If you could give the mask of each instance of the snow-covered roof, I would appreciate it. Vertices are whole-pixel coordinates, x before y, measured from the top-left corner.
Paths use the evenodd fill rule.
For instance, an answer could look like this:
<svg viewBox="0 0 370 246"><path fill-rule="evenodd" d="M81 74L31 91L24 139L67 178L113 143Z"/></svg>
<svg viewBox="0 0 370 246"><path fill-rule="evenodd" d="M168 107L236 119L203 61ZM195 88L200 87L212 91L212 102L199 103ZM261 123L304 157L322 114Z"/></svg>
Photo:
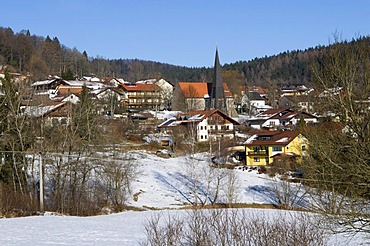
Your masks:
<svg viewBox="0 0 370 246"><path fill-rule="evenodd" d="M263 146L270 145L286 145L291 142L294 138L298 136L299 132L289 131L285 131L281 132L277 131L261 131L249 138L243 143L246 145L257 145L255 146L261 145L265 145Z"/></svg>
<svg viewBox="0 0 370 246"><path fill-rule="evenodd" d="M84 81L70 80L66 81L65 81L68 85L73 86L83 86L86 82Z"/></svg>
<svg viewBox="0 0 370 246"><path fill-rule="evenodd" d="M247 139L244 143L245 144L249 144L253 142L255 140L256 140L258 135L256 134L253 135Z"/></svg>
<svg viewBox="0 0 370 246"><path fill-rule="evenodd" d="M178 120L174 117L171 117L171 118L165 121L158 125L158 127L169 127L178 125L181 122L177 121Z"/></svg>
<svg viewBox="0 0 370 246"><path fill-rule="evenodd" d="M31 87L32 86L47 85L52 83L56 80L55 79L49 80L37 81L33 83L32 83Z"/></svg>
<svg viewBox="0 0 370 246"><path fill-rule="evenodd" d="M147 110L143 112L148 112L155 116L157 119L166 120L170 118L175 117L180 114L184 114L183 113L182 111L166 111L168 110L160 111Z"/></svg>
<svg viewBox="0 0 370 246"><path fill-rule="evenodd" d="M40 117L44 115L65 104L65 102L62 102L57 104L44 106L26 106L22 109L24 109L24 114L29 116L32 117Z"/></svg>
<svg viewBox="0 0 370 246"><path fill-rule="evenodd" d="M196 114L196 115L189 117L188 120L200 120L205 116L202 114Z"/></svg>
<svg viewBox="0 0 370 246"><path fill-rule="evenodd" d="M288 142L289 140L289 138L288 137L284 137L275 141L278 142Z"/></svg>
<svg viewBox="0 0 370 246"><path fill-rule="evenodd" d="M136 82L136 84L153 84L158 80L154 79L148 79L146 80L141 80Z"/></svg>

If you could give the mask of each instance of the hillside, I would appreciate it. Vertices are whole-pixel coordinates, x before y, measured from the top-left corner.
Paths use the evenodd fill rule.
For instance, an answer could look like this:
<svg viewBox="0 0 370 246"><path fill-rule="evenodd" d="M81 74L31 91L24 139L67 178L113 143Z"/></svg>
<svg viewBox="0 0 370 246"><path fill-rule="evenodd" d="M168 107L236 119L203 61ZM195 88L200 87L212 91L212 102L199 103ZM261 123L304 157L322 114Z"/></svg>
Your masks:
<svg viewBox="0 0 370 246"><path fill-rule="evenodd" d="M14 34L13 29L0 27L0 65L6 65L11 66L12 71L30 75L32 81L43 79L49 75L57 75L67 79L94 74L99 77L121 77L128 81L135 81L150 78L163 77L170 81L176 82L180 80L201 80L201 77L210 73L211 69L201 68L190 68L161 63L153 61L146 61L134 59L119 59L111 60L100 57L89 57L87 51L80 51L75 48L69 48L60 43L58 37L44 37L33 34L28 30L24 30Z"/></svg>
<svg viewBox="0 0 370 246"><path fill-rule="evenodd" d="M180 81L208 81L212 79L212 68L192 68L151 61L146 61L135 59L106 59L102 57L89 57L87 52L67 47L60 43L57 37L43 37L32 34L27 29L15 34L11 28L0 28L0 65L11 65L16 72L30 75L33 80L42 79L49 75L59 75L67 79L92 74L102 77L121 77L129 81L134 81L149 78L163 77L174 84ZM281 86L294 83L309 85L315 82L310 69L313 64L319 62L325 54L327 46L309 47L305 50L286 51L269 57L258 58L248 61L236 61L238 62L223 65L223 75L226 82L232 87L233 83L241 84L245 82L250 85L274 85ZM336 45L344 45L356 47L362 43L370 44L370 37L361 37L348 41L340 42ZM222 50L221 57L222 62Z"/></svg>
<svg viewBox="0 0 370 246"><path fill-rule="evenodd" d="M159 224L163 225L170 216L177 218L185 218L191 214L191 210L185 209L178 209L188 202L188 199L193 199L191 191L188 186L190 181L186 177L186 165L184 157L178 157L166 159L144 152L134 152L141 171L133 187L133 192L141 191L136 201L132 200L129 204L143 208L154 208L162 210L128 211L113 214L87 217L67 216L58 216L54 213L46 212L44 216L32 216L20 218L6 218L0 219L0 229L2 233L0 240L0 245L52 245L56 244L75 245L142 245L146 238L146 232L145 227L151 219L163 216ZM255 171L234 170L238 180L238 201L259 204L274 203L273 180L264 174L259 174ZM242 214L268 221L294 220L295 216L299 217L300 212L274 209L248 208L238 209ZM366 234L362 233L352 234L329 234L325 235L326 245L360 245L366 243ZM206 163L206 158L202 158L199 164L202 169ZM199 192L201 186L208 184L199 182ZM307 214L313 218L316 214ZM317 230L317 224L314 229Z"/></svg>

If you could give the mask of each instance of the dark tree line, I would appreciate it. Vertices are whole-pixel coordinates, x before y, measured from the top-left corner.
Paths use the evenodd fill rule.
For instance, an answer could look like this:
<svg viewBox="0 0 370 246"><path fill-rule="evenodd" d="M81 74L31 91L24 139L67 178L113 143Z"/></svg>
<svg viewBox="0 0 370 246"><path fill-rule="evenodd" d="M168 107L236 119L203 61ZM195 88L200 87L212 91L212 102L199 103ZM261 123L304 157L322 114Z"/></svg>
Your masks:
<svg viewBox="0 0 370 246"><path fill-rule="evenodd" d="M161 77L175 84L179 81L212 81L212 68L202 67L198 68L172 65L164 63L134 59L108 59L101 57L89 57L86 51L81 52L74 48L69 48L61 44L57 37L44 37L32 35L27 29L15 34L11 28L0 28L0 65L10 65L15 71L31 75L31 79L45 79L47 75L58 75L67 79L93 74L99 77L120 77L132 82L143 79ZM227 82L233 88L233 80L239 81L241 74L246 84L253 85L269 86L273 84L279 86L284 86L292 84L298 84L313 85L314 77L311 70L312 64L322 60L329 46L317 46L303 50L288 51L268 57L258 58L248 61L236 61L238 62L223 65L223 72L228 71ZM369 44L370 37L362 37L342 42L336 45L350 46L355 47L363 43ZM228 76L235 73L235 78Z"/></svg>
<svg viewBox="0 0 370 246"><path fill-rule="evenodd" d="M101 57L89 58L86 51L81 52L74 48L69 48L60 43L57 37L52 38L48 36L46 38L41 36L33 35L27 30L23 30L18 33L14 33L12 29L0 27L0 65L8 65L15 72L31 75L31 80L45 79L49 75L58 75L64 78L69 79L93 74L99 77L121 77L129 81L136 81L141 79L163 77L170 81L176 82L181 80L198 81L210 74L211 70L207 68L191 68L171 65L157 62L132 59L117 59L111 60Z"/></svg>
<svg viewBox="0 0 370 246"><path fill-rule="evenodd" d="M350 41L343 41L328 45L329 46L318 46L304 50L287 51L270 57L256 58L250 61L240 61L233 63L224 65L224 70L236 70L242 72L242 73L247 84L252 85L257 85L268 86L272 84L279 86L285 86L297 84L302 84L310 86L315 85L315 77L312 71L312 66L317 63L321 63L325 57L330 56L329 50L331 46L339 46L339 48L345 48L356 49L360 46L366 46L366 49L370 50L370 36L355 38Z"/></svg>

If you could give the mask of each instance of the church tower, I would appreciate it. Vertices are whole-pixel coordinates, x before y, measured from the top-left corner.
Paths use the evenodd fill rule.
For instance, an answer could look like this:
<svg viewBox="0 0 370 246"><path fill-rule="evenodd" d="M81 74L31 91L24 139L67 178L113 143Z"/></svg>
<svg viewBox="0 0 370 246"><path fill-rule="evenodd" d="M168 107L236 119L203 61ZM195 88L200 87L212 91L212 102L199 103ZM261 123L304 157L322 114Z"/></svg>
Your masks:
<svg viewBox="0 0 370 246"><path fill-rule="evenodd" d="M225 97L223 81L222 82L221 68L220 61L219 63L218 49L216 48L214 71L212 84L211 93L211 102L212 108L217 109L227 114L226 100Z"/></svg>

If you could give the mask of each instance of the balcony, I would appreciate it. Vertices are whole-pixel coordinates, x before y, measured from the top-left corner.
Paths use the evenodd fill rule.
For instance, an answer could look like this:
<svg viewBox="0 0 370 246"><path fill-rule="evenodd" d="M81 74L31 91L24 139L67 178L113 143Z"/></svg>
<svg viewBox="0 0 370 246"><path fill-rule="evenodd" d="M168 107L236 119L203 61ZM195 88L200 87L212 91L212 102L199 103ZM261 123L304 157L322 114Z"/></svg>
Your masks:
<svg viewBox="0 0 370 246"><path fill-rule="evenodd" d="M152 99L160 99L160 95L150 95L146 94L144 95L136 94L138 95L132 94L131 94L127 96L129 97L127 98L131 98L129 99L133 98L133 99L137 98Z"/></svg>
<svg viewBox="0 0 370 246"><path fill-rule="evenodd" d="M268 156L268 152L265 150L261 150L257 151L248 151L248 156Z"/></svg>
<svg viewBox="0 0 370 246"><path fill-rule="evenodd" d="M208 130L209 134L233 134L234 132L234 130L229 130L231 129L227 130L223 130L225 129L221 130L210 129Z"/></svg>

